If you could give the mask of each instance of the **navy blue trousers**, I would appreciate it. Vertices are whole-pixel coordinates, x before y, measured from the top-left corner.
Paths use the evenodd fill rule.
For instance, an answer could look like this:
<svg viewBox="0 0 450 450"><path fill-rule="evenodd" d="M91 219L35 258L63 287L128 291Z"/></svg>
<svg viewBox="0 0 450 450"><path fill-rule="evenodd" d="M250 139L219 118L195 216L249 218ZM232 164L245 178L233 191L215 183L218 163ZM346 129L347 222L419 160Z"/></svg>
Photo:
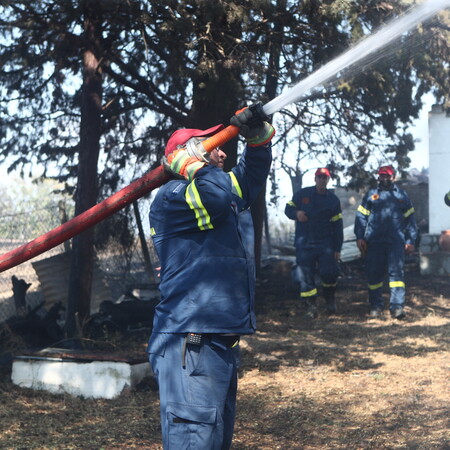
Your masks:
<svg viewBox="0 0 450 450"><path fill-rule="evenodd" d="M296 262L299 270L299 279L301 287L301 291L300 295L303 300L317 295L317 289L315 283L315 275L317 268L324 287L335 287L339 273L339 269L334 256L334 250L329 246L311 248L297 248Z"/></svg>
<svg viewBox="0 0 450 450"><path fill-rule="evenodd" d="M160 409L163 443L164 450L223 450L230 449L234 428L237 386L236 349L227 347L219 335L211 335L211 337L203 337L201 345L187 344L184 352L185 334L163 334L153 333L150 339L148 351L150 364L159 384Z"/></svg>
<svg viewBox="0 0 450 450"><path fill-rule="evenodd" d="M390 310L400 307L404 307L405 299L404 266L405 244L401 241L385 243L368 243L366 261L366 270L368 282L370 309L384 309L384 301L382 295L383 280L387 270L389 279L390 295Z"/></svg>

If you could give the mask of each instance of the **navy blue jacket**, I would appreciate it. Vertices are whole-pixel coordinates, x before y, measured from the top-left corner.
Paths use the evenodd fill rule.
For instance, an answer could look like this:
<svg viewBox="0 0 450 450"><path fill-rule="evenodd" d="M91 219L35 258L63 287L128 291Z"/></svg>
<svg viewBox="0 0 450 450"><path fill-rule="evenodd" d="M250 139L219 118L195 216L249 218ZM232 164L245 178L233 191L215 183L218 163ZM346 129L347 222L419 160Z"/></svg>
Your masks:
<svg viewBox="0 0 450 450"><path fill-rule="evenodd" d="M323 194L318 193L315 186L300 189L300 190L294 193L293 199L286 204L285 211L286 216L295 221L295 246L298 250L302 248L312 248L324 246L331 246L334 252L340 252L343 244L343 225L341 207L339 199L335 194L328 190ZM299 222L296 218L296 214L298 210L303 210L308 217L308 221L304 222Z"/></svg>
<svg viewBox="0 0 450 450"><path fill-rule="evenodd" d="M414 245L417 237L417 227L415 218L414 209L407 193L394 184L392 189L385 189L375 188L368 191L363 198L361 205L357 208L354 231L357 239L364 239L369 243L380 243L401 242Z"/></svg>
<svg viewBox="0 0 450 450"><path fill-rule="evenodd" d="M155 310L153 332L182 333L186 332L247 334L255 332L254 294L255 274L253 253L239 220L246 218L240 212L248 208L257 196L267 178L271 162L270 145L246 149L237 166L227 173L214 166L206 166L198 171L193 181L172 180L160 188L151 206L150 213L151 234L161 263L160 301Z"/></svg>

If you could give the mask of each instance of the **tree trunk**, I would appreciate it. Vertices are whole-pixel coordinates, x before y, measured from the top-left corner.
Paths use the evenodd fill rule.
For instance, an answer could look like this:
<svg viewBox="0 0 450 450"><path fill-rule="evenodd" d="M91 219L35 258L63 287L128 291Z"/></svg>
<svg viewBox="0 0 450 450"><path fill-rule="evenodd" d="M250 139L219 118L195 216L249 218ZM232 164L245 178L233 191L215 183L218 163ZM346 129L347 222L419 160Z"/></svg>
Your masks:
<svg viewBox="0 0 450 450"><path fill-rule="evenodd" d="M211 31L198 53L197 67L192 75L193 88L192 127L204 129L220 123L229 125L228 120L241 105L244 90L242 84L242 68L240 64L229 65L226 61L233 60L234 46L217 47L216 42L220 42L223 38L219 31L228 19L227 15L219 8L211 8L211 2L198 2L198 17L208 18L208 27ZM227 155L224 170L228 171L237 164L237 139L233 139L227 143L222 148ZM242 32L240 23L229 24L234 39L241 36Z"/></svg>
<svg viewBox="0 0 450 450"><path fill-rule="evenodd" d="M256 273L258 277L261 268L262 246L263 228L266 205L265 199L266 191L266 187L265 184L251 208L252 217L254 226L255 238L255 259Z"/></svg>
<svg viewBox="0 0 450 450"><path fill-rule="evenodd" d="M206 129L212 126L223 123L225 127L229 125L228 120L239 107L239 93L235 92L237 83L237 75L234 70L229 70L223 67L218 63L216 69L217 73L221 75L213 78L209 73L198 70L194 78L193 99L192 128ZM223 151L227 154L224 170L228 171L237 164L237 145L238 139L232 139L222 147Z"/></svg>
<svg viewBox="0 0 450 450"><path fill-rule="evenodd" d="M272 247L270 235L269 222L267 207L265 208L264 221L264 232L266 240L267 250L270 256L271 253L272 255Z"/></svg>
<svg viewBox="0 0 450 450"><path fill-rule="evenodd" d="M97 198L97 172L102 120L102 71L100 65L99 49L101 48L101 13L99 3L95 0L84 0L84 10L85 47L83 55L83 78L81 111L79 156L75 211L76 216L96 204ZM73 337L76 333L77 326L76 317L81 325L89 317L94 259L94 226L73 238L66 323L66 332L69 337Z"/></svg>

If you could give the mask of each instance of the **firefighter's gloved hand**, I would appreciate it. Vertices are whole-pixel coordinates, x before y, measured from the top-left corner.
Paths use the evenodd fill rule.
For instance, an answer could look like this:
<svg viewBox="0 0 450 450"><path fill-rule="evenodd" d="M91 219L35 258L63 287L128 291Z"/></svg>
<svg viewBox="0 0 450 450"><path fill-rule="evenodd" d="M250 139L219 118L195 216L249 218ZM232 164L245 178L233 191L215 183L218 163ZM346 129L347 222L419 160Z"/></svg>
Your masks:
<svg viewBox="0 0 450 450"><path fill-rule="evenodd" d="M230 119L230 124L231 124L240 128L239 132L243 137L247 137L250 131L250 127L254 128L255 127L260 127L264 121L258 119L253 118L253 114L251 110L247 107L240 110L236 111L235 115Z"/></svg>
<svg viewBox="0 0 450 450"><path fill-rule="evenodd" d="M271 124L266 121L270 118L264 113L261 103L242 109L236 112L236 113L230 120L230 124L231 124L240 128L240 133L246 140L249 146L253 147L267 144L272 138L275 133L275 129Z"/></svg>
<svg viewBox="0 0 450 450"><path fill-rule="evenodd" d="M183 178L192 181L197 171L204 167L206 163L198 160L196 157L193 157L188 154L185 148L178 148L163 158L163 165L166 171L167 171L174 175L178 178Z"/></svg>

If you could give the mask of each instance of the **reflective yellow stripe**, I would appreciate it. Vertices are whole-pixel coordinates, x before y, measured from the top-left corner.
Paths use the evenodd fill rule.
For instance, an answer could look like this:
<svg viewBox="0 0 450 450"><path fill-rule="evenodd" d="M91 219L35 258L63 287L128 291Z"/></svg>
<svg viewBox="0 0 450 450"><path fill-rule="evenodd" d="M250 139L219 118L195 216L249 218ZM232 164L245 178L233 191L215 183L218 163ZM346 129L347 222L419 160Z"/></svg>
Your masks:
<svg viewBox="0 0 450 450"><path fill-rule="evenodd" d="M152 228L151 226L150 231L150 235L152 236L156 234L156 232L153 226Z"/></svg>
<svg viewBox="0 0 450 450"><path fill-rule="evenodd" d="M189 156L183 151L179 151L173 158L170 164L170 169L175 172L179 174L182 167L186 162L189 158Z"/></svg>
<svg viewBox="0 0 450 450"><path fill-rule="evenodd" d="M300 293L300 297L310 297L316 295L317 295L317 290L315 287L314 289L306 292L302 292Z"/></svg>
<svg viewBox="0 0 450 450"><path fill-rule="evenodd" d="M368 286L369 290L375 290L381 288L383 286L383 282L379 282L381 283L371 285L369 284Z"/></svg>
<svg viewBox="0 0 450 450"><path fill-rule="evenodd" d="M450 190L447 194L447 199L450 200Z"/></svg>
<svg viewBox="0 0 450 450"><path fill-rule="evenodd" d="M174 172L184 177L190 181L194 178L196 172L203 167L205 163L190 157L183 151L179 151L174 157L170 165L170 169Z"/></svg>
<svg viewBox="0 0 450 450"><path fill-rule="evenodd" d="M365 208L361 205L360 205L357 210L358 211L365 215L370 215L370 211Z"/></svg>
<svg viewBox="0 0 450 450"><path fill-rule="evenodd" d="M296 204L292 201L290 201L286 204L290 206L296 207Z"/></svg>
<svg viewBox="0 0 450 450"><path fill-rule="evenodd" d="M233 193L241 198L243 198L243 196L241 188L237 179L234 173L232 172L230 172L228 173L231 179L232 185L232 191Z"/></svg>
<svg viewBox="0 0 450 450"><path fill-rule="evenodd" d="M211 219L201 200L200 195L196 186L196 180L194 180L187 187L185 195L186 201L191 209L194 211L198 226L202 230L212 229L214 228L211 223Z"/></svg>
<svg viewBox="0 0 450 450"><path fill-rule="evenodd" d="M404 213L404 217L406 218L409 217L413 212L414 214L414 207L411 207L409 210Z"/></svg>
<svg viewBox="0 0 450 450"><path fill-rule="evenodd" d="M190 181L192 181L197 171L204 167L204 163L200 161L196 162L195 162L188 164L187 164L185 169L187 178Z"/></svg>
<svg viewBox="0 0 450 450"><path fill-rule="evenodd" d="M341 219L342 219L342 213L338 213L337 215L333 216L330 220L331 222L335 222Z"/></svg>
<svg viewBox="0 0 450 450"><path fill-rule="evenodd" d="M390 288L400 287L405 288L405 283L402 281L390 281L389 284Z"/></svg>
<svg viewBox="0 0 450 450"><path fill-rule="evenodd" d="M322 286L325 287L334 287L338 284L337 283L329 284L322 282Z"/></svg>

